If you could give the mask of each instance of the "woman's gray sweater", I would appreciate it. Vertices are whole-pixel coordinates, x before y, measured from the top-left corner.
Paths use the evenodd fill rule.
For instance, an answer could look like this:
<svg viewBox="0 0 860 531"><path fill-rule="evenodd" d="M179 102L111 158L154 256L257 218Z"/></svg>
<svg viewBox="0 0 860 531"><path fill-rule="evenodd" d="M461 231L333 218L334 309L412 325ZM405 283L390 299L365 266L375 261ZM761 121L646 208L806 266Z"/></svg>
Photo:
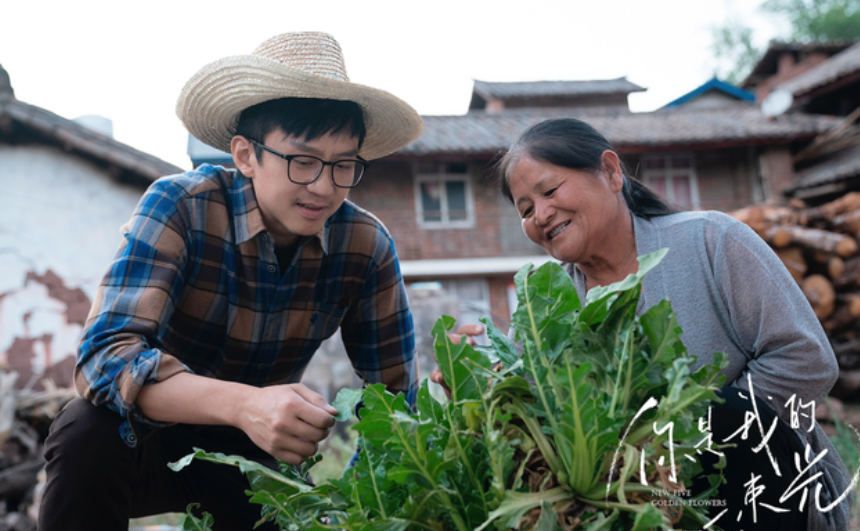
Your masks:
<svg viewBox="0 0 860 531"><path fill-rule="evenodd" d="M803 293L779 259L764 241L744 224L721 212L686 212L647 220L634 216L634 229L637 255L644 255L666 247L670 250L661 263L644 277L641 300L636 312L640 314L663 299L670 301L683 331L682 338L689 352L698 356L698 365L711 361L714 352L721 351L728 355L727 384L749 390L748 375L751 379L755 396L766 401L786 422L791 422L791 408L785 404L793 397L801 403L820 402L831 389L838 375L838 365L827 338ZM825 513L816 506L816 485L822 484L819 505L825 509L850 488L850 475L828 438L814 419L814 405L800 410L798 435L811 446L811 460L823 452L827 453L804 479L821 471L821 477L810 483L808 507L809 531L842 531L849 527L851 497ZM567 264L581 300L585 300L585 277L575 266ZM796 508L801 497L799 492L784 504L785 508Z"/></svg>

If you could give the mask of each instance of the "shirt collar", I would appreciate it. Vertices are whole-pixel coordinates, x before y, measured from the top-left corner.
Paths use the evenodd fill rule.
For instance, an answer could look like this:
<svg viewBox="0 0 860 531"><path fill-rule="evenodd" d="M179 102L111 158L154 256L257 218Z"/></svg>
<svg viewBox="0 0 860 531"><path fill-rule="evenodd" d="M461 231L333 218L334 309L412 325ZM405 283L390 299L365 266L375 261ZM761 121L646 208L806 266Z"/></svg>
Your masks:
<svg viewBox="0 0 860 531"><path fill-rule="evenodd" d="M231 170L233 178L229 192L230 206L233 217L234 232L236 236L236 243L242 243L252 239L262 232L266 230L261 211L257 202L252 179L247 178L237 170ZM305 244L303 240L309 239L318 241L323 253L328 255L328 241L332 223L332 217L330 217L319 231L314 235L300 239L300 247Z"/></svg>

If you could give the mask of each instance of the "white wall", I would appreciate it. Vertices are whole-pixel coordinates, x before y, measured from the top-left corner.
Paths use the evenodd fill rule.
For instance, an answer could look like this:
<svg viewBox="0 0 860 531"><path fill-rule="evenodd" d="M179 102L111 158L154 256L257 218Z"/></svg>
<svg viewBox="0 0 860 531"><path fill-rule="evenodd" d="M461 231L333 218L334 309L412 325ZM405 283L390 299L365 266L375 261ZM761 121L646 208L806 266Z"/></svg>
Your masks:
<svg viewBox="0 0 860 531"><path fill-rule="evenodd" d="M25 360L37 375L73 354L81 329L80 324L69 321L70 297L81 299L80 289L90 301L120 242L119 227L129 219L143 189L117 183L105 171L92 163L53 147L0 145L0 361L12 367L21 367ZM48 270L54 272L62 282L59 288L55 279L53 291L46 287ZM79 320L80 307L72 314L72 321ZM19 385L28 383L19 379Z"/></svg>

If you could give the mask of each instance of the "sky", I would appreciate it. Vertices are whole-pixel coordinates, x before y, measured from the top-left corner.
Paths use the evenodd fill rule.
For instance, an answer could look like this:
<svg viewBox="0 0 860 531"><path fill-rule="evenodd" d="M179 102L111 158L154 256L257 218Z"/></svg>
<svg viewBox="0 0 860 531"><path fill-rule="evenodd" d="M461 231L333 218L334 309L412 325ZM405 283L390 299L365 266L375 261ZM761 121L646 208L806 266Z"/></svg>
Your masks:
<svg viewBox="0 0 860 531"><path fill-rule="evenodd" d="M222 57L248 54L263 41L284 31L327 31L340 42L351 81L387 90L409 103L422 115L464 114L468 107L473 81L516 81L612 79L624 76L648 91L629 96L633 112L651 111L708 81L720 65L713 56L711 28L735 17L754 28L756 44L764 45L782 29L757 9L762 0L443 0L432 1L344 0L252 0L152 0L141 2L115 0L42 1L0 0L0 64L8 71L17 99L71 119L88 114L111 118L115 139L189 170L186 131L174 113L176 99L184 83L203 66Z"/></svg>

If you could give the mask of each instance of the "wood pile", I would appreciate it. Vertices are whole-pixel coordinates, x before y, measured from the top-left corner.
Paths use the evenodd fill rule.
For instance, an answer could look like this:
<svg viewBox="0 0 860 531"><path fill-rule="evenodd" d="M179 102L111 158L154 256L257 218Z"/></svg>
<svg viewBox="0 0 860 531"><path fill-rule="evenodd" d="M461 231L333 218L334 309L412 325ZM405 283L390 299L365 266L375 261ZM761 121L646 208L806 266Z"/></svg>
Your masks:
<svg viewBox="0 0 860 531"><path fill-rule="evenodd" d="M47 388L39 391L17 388L18 373L0 369L0 531L32 531L36 529L40 488L44 482L40 476L45 463L43 456L43 446L50 424L63 405L75 396L75 389L50 387L50 381L43 381Z"/></svg>
<svg viewBox="0 0 860 531"><path fill-rule="evenodd" d="M840 378L831 394L840 398L850 398L860 392L860 251L860 192L851 192L831 202L815 207L807 207L802 201L795 199L785 206L758 204L728 213L749 226L771 246L802 289L829 338L840 365Z"/></svg>

